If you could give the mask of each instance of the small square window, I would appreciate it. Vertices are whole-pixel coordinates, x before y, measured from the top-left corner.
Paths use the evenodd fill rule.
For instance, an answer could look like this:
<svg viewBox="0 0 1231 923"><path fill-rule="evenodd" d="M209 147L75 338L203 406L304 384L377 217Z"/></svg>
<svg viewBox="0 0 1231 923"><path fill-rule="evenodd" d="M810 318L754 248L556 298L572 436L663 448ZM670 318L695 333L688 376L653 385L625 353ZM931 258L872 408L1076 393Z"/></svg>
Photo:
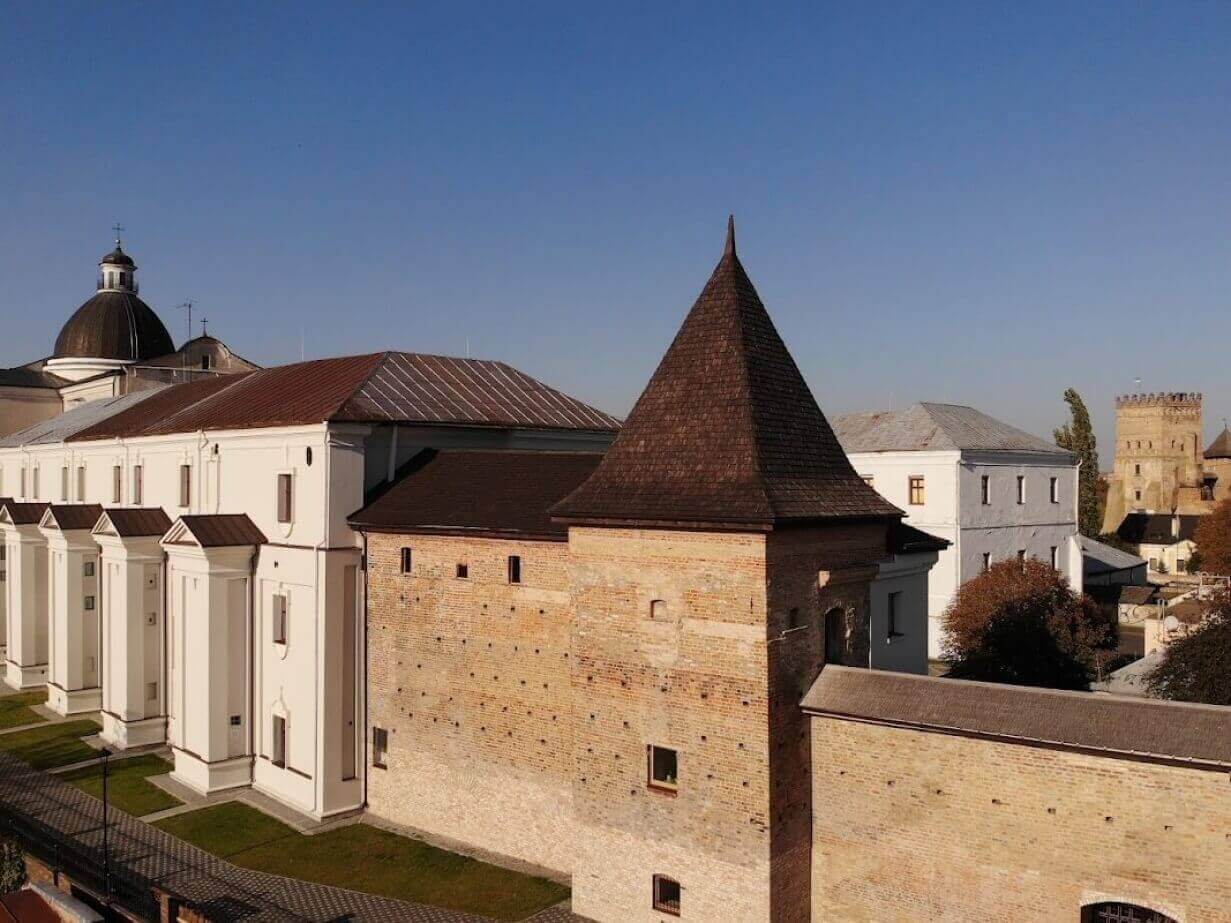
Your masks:
<svg viewBox="0 0 1231 923"><path fill-rule="evenodd" d="M412 571L412 549L409 547L402 547L400 551L400 571L404 574L410 574Z"/></svg>
<svg viewBox="0 0 1231 923"><path fill-rule="evenodd" d="M92 561L86 561L83 565L83 577L91 577L95 576L95 563Z"/></svg>
<svg viewBox="0 0 1231 923"><path fill-rule="evenodd" d="M238 727L242 725L242 719L240 715L231 715L229 718L229 722L230 726L234 727Z"/></svg>
<svg viewBox="0 0 1231 923"><path fill-rule="evenodd" d="M84 611L95 611L95 596L91 595L84 596Z"/></svg>
<svg viewBox="0 0 1231 923"><path fill-rule="evenodd" d="M388 732L385 728L373 727L372 752L372 760L373 766L380 768L386 768L386 761L388 749Z"/></svg>
<svg viewBox="0 0 1231 923"><path fill-rule="evenodd" d="M676 750L648 744L647 749L648 761L648 787L674 792L677 790L677 767L678 759Z"/></svg>
<svg viewBox="0 0 1231 923"><path fill-rule="evenodd" d="M520 556L513 555L508 557L507 568L508 566L508 582L511 584L521 584L521 560Z"/></svg>
<svg viewBox="0 0 1231 923"><path fill-rule="evenodd" d="M459 579L468 579L468 564L462 563L458 563L456 566L456 577Z"/></svg>
<svg viewBox="0 0 1231 923"><path fill-rule="evenodd" d="M674 916L680 916L681 896L681 885L677 880L661 875L654 875L652 881L653 892L652 897L654 910Z"/></svg>

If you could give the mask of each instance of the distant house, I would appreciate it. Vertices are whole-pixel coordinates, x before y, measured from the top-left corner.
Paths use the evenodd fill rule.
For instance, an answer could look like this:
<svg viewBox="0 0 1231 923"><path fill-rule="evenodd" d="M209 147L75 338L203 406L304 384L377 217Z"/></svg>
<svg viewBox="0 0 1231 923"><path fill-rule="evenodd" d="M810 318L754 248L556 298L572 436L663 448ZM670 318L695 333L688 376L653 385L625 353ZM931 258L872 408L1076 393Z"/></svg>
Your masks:
<svg viewBox="0 0 1231 923"><path fill-rule="evenodd" d="M1202 519L1201 515L1134 512L1125 516L1116 533L1122 540L1137 547L1139 556L1147 560L1149 571L1156 573L1187 573L1189 561L1196 547L1193 537L1198 524Z"/></svg>
<svg viewBox="0 0 1231 923"><path fill-rule="evenodd" d="M857 472L884 497L906 512L907 523L950 542L929 578L929 656L939 657L942 645L940 619L958 586L1000 560L1031 557L1051 563L1080 591L1083 581L1081 551L1076 542L1078 459L1072 453L967 406L919 402L902 410L854 413L835 418L834 430Z"/></svg>

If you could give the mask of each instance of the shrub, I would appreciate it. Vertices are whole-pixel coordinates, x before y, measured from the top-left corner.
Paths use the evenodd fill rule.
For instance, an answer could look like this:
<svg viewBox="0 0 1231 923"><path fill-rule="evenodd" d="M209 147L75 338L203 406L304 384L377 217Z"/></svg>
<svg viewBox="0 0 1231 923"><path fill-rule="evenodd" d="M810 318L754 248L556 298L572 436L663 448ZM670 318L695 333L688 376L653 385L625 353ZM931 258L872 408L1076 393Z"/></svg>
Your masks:
<svg viewBox="0 0 1231 923"><path fill-rule="evenodd" d="M1204 621L1190 633L1174 640L1166 650L1164 659L1147 678L1147 687L1150 694L1161 698L1226 706L1231 706L1231 598L1224 592L1210 601Z"/></svg>

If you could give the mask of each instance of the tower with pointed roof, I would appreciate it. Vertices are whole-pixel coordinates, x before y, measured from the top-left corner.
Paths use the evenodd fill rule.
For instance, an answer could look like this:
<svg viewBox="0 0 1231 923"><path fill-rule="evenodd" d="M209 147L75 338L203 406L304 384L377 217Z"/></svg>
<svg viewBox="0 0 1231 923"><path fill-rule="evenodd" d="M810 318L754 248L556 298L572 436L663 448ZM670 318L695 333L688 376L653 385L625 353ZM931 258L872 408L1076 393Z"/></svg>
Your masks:
<svg viewBox="0 0 1231 923"><path fill-rule="evenodd" d="M651 904L672 900L687 918L805 920L809 913L812 808L807 734L798 701L827 661L867 666L870 579L886 555L887 531L902 515L856 475L737 257L732 220L722 257L613 444L593 474L552 511L569 529L576 774L574 797L580 855L573 880L575 912L598 919L659 919Z"/></svg>

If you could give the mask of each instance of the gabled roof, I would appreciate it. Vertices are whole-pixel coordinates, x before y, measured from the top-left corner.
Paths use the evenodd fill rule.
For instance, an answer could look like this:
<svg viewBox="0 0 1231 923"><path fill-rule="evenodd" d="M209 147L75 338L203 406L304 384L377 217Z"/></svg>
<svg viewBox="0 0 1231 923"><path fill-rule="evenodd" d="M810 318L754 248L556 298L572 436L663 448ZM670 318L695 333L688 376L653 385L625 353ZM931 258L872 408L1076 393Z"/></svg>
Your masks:
<svg viewBox="0 0 1231 923"><path fill-rule="evenodd" d="M1231 768L1231 708L951 679L827 665L800 704L806 713L911 727L942 733L973 734L1017 743L1105 752L1128 757L1187 762Z"/></svg>
<svg viewBox="0 0 1231 923"><path fill-rule="evenodd" d="M163 536L171 527L171 520L162 508L117 508L106 509L96 524L95 533L104 533L111 532L122 538Z"/></svg>
<svg viewBox="0 0 1231 923"><path fill-rule="evenodd" d="M92 400L64 412L47 420L41 421L0 439L0 448L61 442L88 429L101 425L109 419L153 397L161 386L146 390L136 391L126 395Z"/></svg>
<svg viewBox="0 0 1231 923"><path fill-rule="evenodd" d="M1166 545L1192 539L1202 516L1193 514L1178 515L1178 535L1173 534L1173 518L1172 514L1158 513L1132 512L1125 516L1117 530L1117 534L1122 540L1134 544L1157 544Z"/></svg>
<svg viewBox="0 0 1231 923"><path fill-rule="evenodd" d="M183 515L168 531L164 541L170 544L196 544L203 548L258 545L266 543L266 537L246 514L214 514L210 515Z"/></svg>
<svg viewBox="0 0 1231 923"><path fill-rule="evenodd" d="M1220 459L1231 458L1231 431L1226 426L1222 431L1204 452L1204 458L1209 459Z"/></svg>
<svg viewBox="0 0 1231 923"><path fill-rule="evenodd" d="M319 424L325 422L370 422L583 430L609 433L619 427L618 420L498 362L393 352L303 362L192 382L166 389L160 399L76 435L76 439L143 436L186 432Z"/></svg>
<svg viewBox="0 0 1231 923"><path fill-rule="evenodd" d="M846 414L835 419L834 430L847 453L902 451L1006 451L1054 456L1059 459L1075 460L1072 453L968 406L922 402L903 409Z"/></svg>
<svg viewBox="0 0 1231 923"><path fill-rule="evenodd" d="M61 531L92 530L99 520L103 512L102 506L98 504L49 504L39 524L45 528L54 528Z"/></svg>
<svg viewBox="0 0 1231 923"><path fill-rule="evenodd" d="M41 520L44 513L50 504L43 502L23 502L5 498L0 504L0 520L7 521L15 525L37 525Z"/></svg>
<svg viewBox="0 0 1231 923"><path fill-rule="evenodd" d="M555 507L554 514L569 522L698 524L765 529L779 524L854 517L894 517L902 514L855 474L735 253L734 226L730 224L725 252L617 437L593 476Z"/></svg>
<svg viewBox="0 0 1231 923"><path fill-rule="evenodd" d="M531 539L567 539L567 527L552 521L549 509L586 479L598 467L602 454L557 452L427 450L414 457L399 480L384 493L348 518L352 526L361 531L425 533Z"/></svg>

